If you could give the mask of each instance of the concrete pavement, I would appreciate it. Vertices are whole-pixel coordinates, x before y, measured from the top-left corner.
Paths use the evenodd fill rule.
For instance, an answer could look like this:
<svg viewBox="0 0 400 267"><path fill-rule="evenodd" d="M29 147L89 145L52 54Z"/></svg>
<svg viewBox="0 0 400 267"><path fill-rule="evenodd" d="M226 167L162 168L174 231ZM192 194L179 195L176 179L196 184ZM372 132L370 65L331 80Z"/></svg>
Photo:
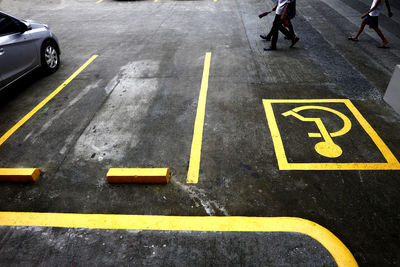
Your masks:
<svg viewBox="0 0 400 267"><path fill-rule="evenodd" d="M347 36L358 29L361 14L370 6L367 0L333 1L298 1L298 16L292 22L301 41L292 50L289 42L280 37L277 52L264 52L263 48L269 44L258 37L265 32L273 20L271 15L261 20L256 16L272 7L273 1L111 1L48 1L20 3L8 0L1 0L0 9L17 17L33 19L49 24L60 40L62 65L58 72L46 78L35 73L0 94L0 130L2 135L62 83L92 55L99 55L88 67L0 147L0 168L39 167L44 172L35 184L0 183L0 211L54 213L207 216L299 217L313 221L327 228L343 242L362 266L399 265L399 171L391 160L400 158L400 117L382 99L394 67L399 63L400 34L398 17L399 3L392 1L395 18L381 17L381 25L392 49L377 49L374 33L368 28L357 43L348 42ZM180 265L299 265L308 266L335 265L335 260L317 241L298 233L268 233L144 231L1 226L1 263L6 264L41 265L135 264ZM187 184L187 175L206 52L212 52L201 153L201 162L197 184ZM105 175L110 167L123 168L170 167L172 174L169 185L113 185L106 182ZM294 116L285 117L280 114L304 106L315 106L333 109L349 119L352 129L339 136L330 135L343 129L344 119L331 112L319 109L299 111L299 115L308 118L321 118L322 126L314 121L305 122ZM338 157L329 158L316 151L315 144L330 139L344 152ZM279 161L279 139L282 144L287 164L333 164L321 170L309 165L284 169ZM313 102L271 104L273 117L268 117L264 103L266 99L321 100ZM344 103L326 102L327 99L348 99L366 122ZM274 140L271 125L274 121L281 138ZM342 163L359 164L352 170L339 169ZM320 137L309 137L310 132ZM368 164L377 164L374 170Z"/></svg>

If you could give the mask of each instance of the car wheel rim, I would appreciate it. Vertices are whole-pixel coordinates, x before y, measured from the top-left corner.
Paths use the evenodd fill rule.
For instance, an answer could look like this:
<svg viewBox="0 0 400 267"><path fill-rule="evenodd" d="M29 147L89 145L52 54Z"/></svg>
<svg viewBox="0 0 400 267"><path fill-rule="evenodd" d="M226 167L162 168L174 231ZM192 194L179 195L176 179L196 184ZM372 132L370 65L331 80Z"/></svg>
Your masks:
<svg viewBox="0 0 400 267"><path fill-rule="evenodd" d="M45 60L48 67L53 69L54 68L57 66L58 62L57 52L54 47L51 46L47 46L45 50Z"/></svg>

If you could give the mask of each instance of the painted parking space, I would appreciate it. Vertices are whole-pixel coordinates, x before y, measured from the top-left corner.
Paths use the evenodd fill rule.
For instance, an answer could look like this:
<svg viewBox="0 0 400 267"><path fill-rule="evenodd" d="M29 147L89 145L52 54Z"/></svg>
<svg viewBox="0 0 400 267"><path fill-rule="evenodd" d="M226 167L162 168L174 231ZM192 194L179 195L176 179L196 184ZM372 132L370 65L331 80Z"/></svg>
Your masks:
<svg viewBox="0 0 400 267"><path fill-rule="evenodd" d="M0 146L5 142L21 127L29 120L60 92L76 77L91 63L99 56L97 55L93 55L79 68L66 80L49 95L19 121L10 129L6 133L0 137ZM40 168L27 168L23 169L19 168L18 169L10 168L0 168L0 181L5 182L34 182L38 179L41 172Z"/></svg>
<svg viewBox="0 0 400 267"><path fill-rule="evenodd" d="M400 170L400 164L394 155L375 131L351 102L350 100L332 99L316 99L302 100L289 99L285 100L263 100L265 110L271 134L272 135L277 159L280 170ZM284 128L285 126L278 127L277 117L281 123L285 118L292 119L290 129L294 129L293 123L308 124L312 130L316 128L317 132L312 132L306 133L311 142L305 142L304 146L312 146L313 148L304 148L300 151L306 155L310 154L309 150L314 150L315 157L319 157L322 162L288 162L288 157L293 157L286 153L283 141L292 138L297 138L296 142L299 142L298 131L293 130L289 131ZM384 159L383 162L374 162L380 155L374 158L374 152L369 149L364 162L360 159L354 158L354 148L360 147L364 147L368 141L368 136L376 147L375 150L380 152ZM347 134L351 135L352 128L359 138L350 137L352 145L351 147L341 146L335 143L336 137L346 138ZM352 119L335 109L330 108L329 106L339 106L338 103L342 104L340 109L344 108L351 112ZM286 112L274 114L273 106L283 106L286 104L290 107ZM338 119L333 119L329 126L336 130L329 131L324 124L332 115ZM301 115L302 111L309 111L311 110L315 112L305 117ZM283 139L281 135L281 131L288 135ZM364 130L364 139L359 135ZM356 130L354 128L361 126L362 129ZM343 155L348 149L347 156ZM341 157L346 158L341 161ZM311 140L319 140L313 142ZM296 107L292 108L294 104ZM350 161L358 160L354 162Z"/></svg>
<svg viewBox="0 0 400 267"><path fill-rule="evenodd" d="M206 108L206 103L209 77L210 73L211 57L212 53L208 51L205 55L203 72L196 116L194 127L193 139L191 149L189 165L186 183L193 184L197 184L199 175L201 158L201 151L203 135L203 131ZM109 169L107 176L107 182L122 182L120 181L128 182L128 181L132 182L139 181L142 183L168 183L170 174L169 170L162 169L161 174L153 176L146 173L160 173L159 169L132 169L134 170L120 168L116 169Z"/></svg>

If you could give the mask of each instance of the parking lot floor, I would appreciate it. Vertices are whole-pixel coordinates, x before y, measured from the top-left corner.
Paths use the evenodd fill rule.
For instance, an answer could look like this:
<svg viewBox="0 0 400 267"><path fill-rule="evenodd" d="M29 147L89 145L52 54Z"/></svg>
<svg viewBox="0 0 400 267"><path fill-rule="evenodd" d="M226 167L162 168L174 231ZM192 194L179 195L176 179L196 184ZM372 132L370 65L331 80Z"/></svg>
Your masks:
<svg viewBox="0 0 400 267"><path fill-rule="evenodd" d="M351 266L353 257L360 266L399 265L400 175L400 116L382 100L395 66L399 61L400 34L396 14L400 4L393 1L394 19L381 14L380 25L390 42L391 49L376 49L377 38L369 28L357 43L348 42L347 36L358 29L361 14L369 9L369 0L314 0L297 2L298 16L292 21L300 42L290 50L290 42L280 36L277 52L264 52L268 43L258 37L269 30L273 15L260 20L257 15L272 8L274 1L211 1L93 1L53 0L21 2L0 0L0 10L18 17L47 23L58 37L62 52L60 69L48 77L36 71L0 93L0 137L4 135L27 114L62 84L89 59L94 59L55 96L0 145L0 168L40 168L42 173L35 183L0 183L0 262L4 265L117 265L254 265ZM105 180L109 168L171 168L171 179L167 185L110 184ZM337 247L351 251L344 264L339 258L346 255L331 250L308 231L292 230L283 218L299 218L316 223L334 235ZM269 222L261 220L282 218L270 223L282 228L268 228ZM100 216L100 225L88 215ZM63 214L73 215L71 223ZM311 229L321 229L313 223Z"/></svg>

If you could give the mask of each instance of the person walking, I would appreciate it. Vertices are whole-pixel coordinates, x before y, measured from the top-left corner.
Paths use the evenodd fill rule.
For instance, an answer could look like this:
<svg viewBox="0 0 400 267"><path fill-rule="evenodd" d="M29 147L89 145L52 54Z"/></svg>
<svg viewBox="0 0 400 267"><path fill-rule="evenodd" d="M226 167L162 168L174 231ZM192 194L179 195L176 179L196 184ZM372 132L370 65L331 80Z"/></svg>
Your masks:
<svg viewBox="0 0 400 267"><path fill-rule="evenodd" d="M270 51L278 49L276 46L279 35L280 30L289 40L293 40L290 47L292 47L300 40L294 33L292 25L291 25L290 20L292 17L287 17L289 10L289 6L293 0L278 0L276 6L276 14L271 31L270 33L272 37L271 44L269 47L264 48L265 51ZM289 27L291 26L291 30L290 31L283 27L283 22ZM293 16L294 17L295 13Z"/></svg>
<svg viewBox="0 0 400 267"><path fill-rule="evenodd" d="M373 0L370 10L363 14L361 17L363 20L357 33L353 36L348 37L348 40L354 41L358 41L358 38L363 31L366 25L369 25L369 27L375 30L375 31L379 36L382 40L381 44L376 47L381 48L390 48L386 45L389 43L388 41L383 34L379 27L378 18L380 14L383 4L383 0ZM388 16L392 18L393 14L391 11L391 8L388 0L384 0L387 8L388 10Z"/></svg>
<svg viewBox="0 0 400 267"><path fill-rule="evenodd" d="M290 5L293 5L294 5L293 9L291 6L290 6L289 11L292 10L293 10L293 17L291 17L291 15L289 15L288 14L284 23L282 23L282 27L279 27L279 28L282 33L282 28L284 24L287 24L287 26L285 25L289 31L290 32L295 35L294 29L290 19L296 16L295 12L295 0L291 0L291 1ZM260 37L261 38L267 41L271 41L272 33L272 27L271 29L267 35L261 34ZM277 4L271 9L273 10L260 14L259 17L260 19L267 15L276 10L277 6ZM286 35L285 38L285 39L289 39ZM289 20L288 18L288 16L290 16L290 18Z"/></svg>

